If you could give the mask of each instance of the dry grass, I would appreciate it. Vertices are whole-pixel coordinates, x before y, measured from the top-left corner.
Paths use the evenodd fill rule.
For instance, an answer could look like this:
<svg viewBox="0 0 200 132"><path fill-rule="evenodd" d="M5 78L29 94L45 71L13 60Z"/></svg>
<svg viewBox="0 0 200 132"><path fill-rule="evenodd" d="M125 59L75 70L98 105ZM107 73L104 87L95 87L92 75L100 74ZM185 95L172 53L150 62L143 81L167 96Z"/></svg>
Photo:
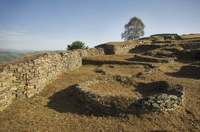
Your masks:
<svg viewBox="0 0 200 132"><path fill-rule="evenodd" d="M184 39L200 39L200 34L199 33L197 34L192 34L182 35L180 36Z"/></svg>
<svg viewBox="0 0 200 132"><path fill-rule="evenodd" d="M105 44L112 45L126 45L133 44L137 44L137 41L124 41L120 42L109 42Z"/></svg>
<svg viewBox="0 0 200 132"><path fill-rule="evenodd" d="M116 42L109 42L105 44L112 45L133 45L140 44L140 42L149 43L151 43L151 40L149 39L143 39L145 40L139 39L140 40L128 41L124 41L118 42L120 41Z"/></svg>
<svg viewBox="0 0 200 132"><path fill-rule="evenodd" d="M106 55L98 56L84 57L83 60L85 58L90 60L101 61L101 60L104 61L102 60L107 61L105 60L114 61L123 61L127 59L133 58L135 56L132 54L128 54L126 55Z"/></svg>
<svg viewBox="0 0 200 132"><path fill-rule="evenodd" d="M135 86L130 85L126 85L119 82L115 80L111 80L109 81L101 81L96 84L91 85L86 89L89 91L95 94L102 96L123 96L125 97L138 98L142 96L138 93L140 92L135 92L136 88L133 87Z"/></svg>
<svg viewBox="0 0 200 132"><path fill-rule="evenodd" d="M199 92L200 80L189 78L179 77L175 75L170 75L166 73L176 73L184 64L176 62L172 64L157 64L157 70L146 69L142 66L137 68L132 65L121 66L117 65L88 66L84 66L79 69L62 74L54 81L47 86L43 92L29 99L17 100L7 109L0 113L0 131L149 131L153 130L168 131L200 131L200 101ZM134 76L135 73L142 72L142 78L137 78L141 81L145 83L156 81L165 80L169 81L173 83L178 83L183 85L185 90L186 95L184 103L185 105L182 110L166 113L157 114L153 113L141 115L128 115L124 117L106 116L100 116L88 115L86 111L81 106L75 97L71 86L79 82L85 81L91 78L102 76L101 74L95 72L95 68L100 68L105 69L106 74L112 73L121 74L126 73Z"/></svg>
<svg viewBox="0 0 200 132"><path fill-rule="evenodd" d="M111 64L91 65L86 65L76 70L70 71L59 76L53 81L46 86L42 93L36 95L29 99L15 100L9 108L0 113L0 131L74 131L78 132L83 131L89 132L92 131L134 131L140 132L149 131L171 131L175 132L186 131L200 131L200 95L199 97L200 89L200 80L192 77L182 76L179 72L180 68L188 64L174 61L173 63L150 63L152 62L145 63L141 62L136 65L131 63L126 65L120 64ZM185 94L184 105L182 109L165 113L153 113L137 115L131 114L116 116L99 116L91 114L88 114L87 110L81 105L77 98L73 89L73 85L77 84L77 83L89 80L92 78L103 77L104 74L121 75L128 75L134 78L134 80L143 83L147 83L164 80L164 81L168 81L173 84L179 84L183 85ZM109 62L113 61L124 62L129 59L133 58L134 54L129 55L113 55L93 57L87 57L86 59L103 62L105 61ZM101 88L99 92L104 92L104 89L109 89L111 93L116 92L120 92L124 87L120 84L116 82L110 82L106 83L102 83L98 86ZM129 91L125 91L125 95L129 93ZM125 42L119 42L122 44ZM98 71L104 71L102 72L96 72ZM117 91L113 91L114 88Z"/></svg>

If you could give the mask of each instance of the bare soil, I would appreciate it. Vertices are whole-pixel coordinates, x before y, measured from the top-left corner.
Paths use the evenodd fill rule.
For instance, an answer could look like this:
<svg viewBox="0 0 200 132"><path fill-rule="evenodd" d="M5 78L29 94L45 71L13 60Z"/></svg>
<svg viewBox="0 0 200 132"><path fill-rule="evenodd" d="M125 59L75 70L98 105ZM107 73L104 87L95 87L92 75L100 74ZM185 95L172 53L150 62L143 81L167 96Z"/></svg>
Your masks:
<svg viewBox="0 0 200 132"><path fill-rule="evenodd" d="M132 64L128 65L109 64L101 65L86 65L76 70L67 72L59 76L51 83L46 86L43 92L28 99L15 100L9 108L0 113L0 131L79 131L131 131L200 131L200 95L199 97L200 89L200 80L192 77L179 76L179 69L186 64L178 62L174 62L172 63L152 63L154 68L147 67L143 65L136 65ZM153 113L137 115L136 114L132 114L117 116L110 116L104 115L99 116L91 114L88 114L84 107L82 107L74 94L73 87L74 84L88 80L88 79L103 76L102 72L97 72L97 69L104 71L104 74L112 74L129 75L139 80L144 83L148 83L157 81L164 80L183 85L185 93L184 106L182 109L175 111L164 113ZM113 57L105 56L100 58L103 61L105 57L107 61L120 58L126 60L127 56L120 56ZM117 83L115 86L119 88Z"/></svg>

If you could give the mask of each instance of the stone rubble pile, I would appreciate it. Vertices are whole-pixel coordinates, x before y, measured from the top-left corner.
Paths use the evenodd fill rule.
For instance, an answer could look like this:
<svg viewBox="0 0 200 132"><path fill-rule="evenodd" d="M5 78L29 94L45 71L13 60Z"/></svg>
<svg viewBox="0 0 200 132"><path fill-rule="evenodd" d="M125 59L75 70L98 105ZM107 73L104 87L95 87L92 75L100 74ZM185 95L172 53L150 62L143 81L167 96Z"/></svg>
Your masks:
<svg viewBox="0 0 200 132"><path fill-rule="evenodd" d="M143 108L147 110L150 110L156 112L163 111L167 111L174 110L180 108L183 104L183 98L184 94L183 91L183 87L181 85L177 85L170 91L166 91L166 93L162 93L146 97L140 100L135 103L136 105Z"/></svg>

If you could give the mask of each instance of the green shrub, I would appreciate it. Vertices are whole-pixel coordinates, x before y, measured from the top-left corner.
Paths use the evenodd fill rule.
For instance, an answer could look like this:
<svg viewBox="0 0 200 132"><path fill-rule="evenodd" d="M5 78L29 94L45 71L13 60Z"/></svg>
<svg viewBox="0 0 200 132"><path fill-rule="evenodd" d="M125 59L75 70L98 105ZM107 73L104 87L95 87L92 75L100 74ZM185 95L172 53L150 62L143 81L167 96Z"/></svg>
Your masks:
<svg viewBox="0 0 200 132"><path fill-rule="evenodd" d="M84 49L89 47L85 47L85 44L83 42L79 41L75 41L73 42L69 45L67 46L67 50L80 49Z"/></svg>

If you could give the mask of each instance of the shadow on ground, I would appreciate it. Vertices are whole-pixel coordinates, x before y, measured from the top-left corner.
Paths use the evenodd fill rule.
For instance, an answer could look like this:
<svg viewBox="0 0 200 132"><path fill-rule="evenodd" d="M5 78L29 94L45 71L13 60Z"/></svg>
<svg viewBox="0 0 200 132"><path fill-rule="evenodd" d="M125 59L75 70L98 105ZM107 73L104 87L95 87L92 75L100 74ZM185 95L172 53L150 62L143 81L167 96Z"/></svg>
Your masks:
<svg viewBox="0 0 200 132"><path fill-rule="evenodd" d="M169 86L169 84L165 81L155 81L157 82L145 83L139 83L137 88L136 91L138 91L143 97L145 96L149 96L154 95L160 93L165 93L167 90Z"/></svg>
<svg viewBox="0 0 200 132"><path fill-rule="evenodd" d="M193 79L200 79L200 76L196 75L193 75L189 73L183 73L180 71L176 72L168 73L164 73L169 76L180 78L184 78Z"/></svg>
<svg viewBox="0 0 200 132"><path fill-rule="evenodd" d="M80 102L78 98L76 89L75 86L77 85L73 85L69 87L56 93L50 97L49 98L50 100L46 106L61 113L74 113L79 115L83 115L90 116L90 115L98 117L114 116L117 117L126 117L127 114L133 114L135 115L146 114L150 113L150 111L146 111L142 109L139 107L133 107L133 109L131 104L129 109L127 112L115 110L113 107L113 111L109 113L111 114L105 113L103 112L105 111L100 111L101 108L95 109L97 108L90 108L86 107L89 106L83 102ZM144 83L139 84L137 89L135 90L141 93L143 97L160 93L166 92L167 88L169 87L167 82L163 81L157 81L159 82L146 83L148 84Z"/></svg>
<svg viewBox="0 0 200 132"><path fill-rule="evenodd" d="M197 63L189 64L191 65L182 66L178 72L168 73L164 73L167 75L180 78L187 78L196 79L200 79L200 67L199 62L195 62Z"/></svg>
<svg viewBox="0 0 200 132"><path fill-rule="evenodd" d="M82 107L80 107L81 105L77 99L75 95L75 91L74 86L76 85L71 85L73 86L67 87L67 88L56 93L50 97L49 98L50 100L47 105L50 109L53 109L61 113L65 113L67 112L81 114L86 114L85 111L86 110Z"/></svg>
<svg viewBox="0 0 200 132"><path fill-rule="evenodd" d="M160 45L141 45L137 46L129 51L131 53L145 53L147 51L151 51L157 49L161 47Z"/></svg>
<svg viewBox="0 0 200 132"><path fill-rule="evenodd" d="M94 109L88 109L88 107L83 102L81 103L77 97L76 92L75 85L71 85L73 86L67 87L67 88L56 93L50 97L49 96L50 101L48 102L47 107L61 113L74 113L74 114L90 116L103 117L111 116L118 117L126 117L127 114L123 113L119 112L121 113L110 114L106 114L98 110ZM142 111L138 110L136 110L141 112L134 113L135 114L133 115L145 114ZM130 113L128 114L134 114L132 113Z"/></svg>
<svg viewBox="0 0 200 132"><path fill-rule="evenodd" d="M87 109L84 105L84 104L79 101L76 95L76 92L75 85L74 85L67 87L67 88L56 93L50 97L49 96L50 101L48 102L47 107L61 113L74 113L74 114L90 116L91 115L99 117L102 116L108 116L101 113L97 113L93 111Z"/></svg>

